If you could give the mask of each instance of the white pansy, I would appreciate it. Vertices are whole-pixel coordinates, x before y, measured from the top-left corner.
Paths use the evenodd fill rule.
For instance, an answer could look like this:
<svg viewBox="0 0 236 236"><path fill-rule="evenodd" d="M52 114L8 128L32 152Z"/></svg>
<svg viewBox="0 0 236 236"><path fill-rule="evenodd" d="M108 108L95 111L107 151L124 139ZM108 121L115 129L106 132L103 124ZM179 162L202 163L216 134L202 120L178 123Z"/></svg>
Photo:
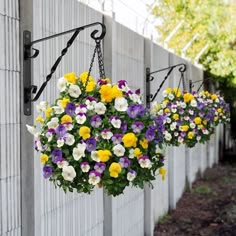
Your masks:
<svg viewBox="0 0 236 236"><path fill-rule="evenodd" d="M87 164L85 165L81 165L81 168L82 172L86 173L89 172L90 168L91 167Z"/></svg>
<svg viewBox="0 0 236 236"><path fill-rule="evenodd" d="M128 107L128 103L126 99L122 97L119 97L115 99L115 104L114 106L117 111L127 111Z"/></svg>
<svg viewBox="0 0 236 236"><path fill-rule="evenodd" d="M86 143L80 143L76 145L78 146L74 148L73 149L73 154L72 154L74 159L77 161L83 157L85 156Z"/></svg>
<svg viewBox="0 0 236 236"><path fill-rule="evenodd" d="M62 77L58 79L57 86L60 92L61 92L65 91L67 83L66 79L63 77Z"/></svg>
<svg viewBox="0 0 236 236"><path fill-rule="evenodd" d="M129 158L132 159L135 157L134 153L134 149L130 149L129 152Z"/></svg>
<svg viewBox="0 0 236 236"><path fill-rule="evenodd" d="M168 96L169 99L172 100L176 97L174 95L170 93Z"/></svg>
<svg viewBox="0 0 236 236"><path fill-rule="evenodd" d="M141 159L140 158L139 163L142 168L151 168L152 165L150 160L148 159Z"/></svg>
<svg viewBox="0 0 236 236"><path fill-rule="evenodd" d="M172 135L168 132L166 131L164 134L164 138L168 141L170 141L172 139Z"/></svg>
<svg viewBox="0 0 236 236"><path fill-rule="evenodd" d="M59 148L63 146L64 144L65 143L63 138L61 138L57 140L57 147Z"/></svg>
<svg viewBox="0 0 236 236"><path fill-rule="evenodd" d="M166 97L168 94L166 90L165 89L162 93L163 97Z"/></svg>
<svg viewBox="0 0 236 236"><path fill-rule="evenodd" d="M76 177L76 173L73 167L74 166L64 166L62 169L62 175L64 179L68 181L73 182L74 178Z"/></svg>
<svg viewBox="0 0 236 236"><path fill-rule="evenodd" d="M128 172L127 175L127 180L131 182L132 181L136 178L136 173L134 174L130 172Z"/></svg>
<svg viewBox="0 0 236 236"><path fill-rule="evenodd" d="M166 108L166 103L162 103L161 106L162 109Z"/></svg>
<svg viewBox="0 0 236 236"><path fill-rule="evenodd" d="M71 84L73 85L70 85L68 92L70 96L74 98L78 98L81 94L81 90L80 90L79 86L75 85Z"/></svg>
<svg viewBox="0 0 236 236"><path fill-rule="evenodd" d="M133 94L129 94L129 97L133 102L141 104L141 100L139 95L134 93Z"/></svg>
<svg viewBox="0 0 236 236"><path fill-rule="evenodd" d="M87 112L87 108L84 106L78 106L77 108L76 106L75 113L75 114L82 113L86 113Z"/></svg>
<svg viewBox="0 0 236 236"><path fill-rule="evenodd" d="M193 107L197 107L197 102L194 98L192 101L191 99L190 105Z"/></svg>
<svg viewBox="0 0 236 236"><path fill-rule="evenodd" d="M111 137L113 136L113 134L111 131L107 131L103 132L102 130L101 135L101 137L104 139L108 140L112 138Z"/></svg>
<svg viewBox="0 0 236 236"><path fill-rule="evenodd" d="M100 182L101 178L100 177L95 175L96 174L90 174L89 177L89 181L88 179L89 184L96 185Z"/></svg>
<svg viewBox="0 0 236 236"><path fill-rule="evenodd" d="M26 125L26 127L29 133L32 133L30 134L34 135L36 134L36 130L35 126Z"/></svg>
<svg viewBox="0 0 236 236"><path fill-rule="evenodd" d="M76 116L76 120L78 124L83 124L86 120L86 115L82 113L81 113Z"/></svg>
<svg viewBox="0 0 236 236"><path fill-rule="evenodd" d="M48 128L50 129L50 128L54 129L57 128L57 127L59 123L59 119L56 117L52 118L47 124Z"/></svg>
<svg viewBox="0 0 236 236"><path fill-rule="evenodd" d="M163 115L163 113L164 113L162 109L160 110L159 110L157 114L159 115Z"/></svg>
<svg viewBox="0 0 236 236"><path fill-rule="evenodd" d="M95 162L100 162L99 155L98 157L97 151L93 151L92 150L91 155L92 160L97 161Z"/></svg>
<svg viewBox="0 0 236 236"><path fill-rule="evenodd" d="M60 106L53 106L53 108L55 112L55 114L62 114L64 112L64 108Z"/></svg>
<svg viewBox="0 0 236 236"><path fill-rule="evenodd" d="M65 136L65 143L70 146L74 144L75 140L74 136L71 134L67 133Z"/></svg>
<svg viewBox="0 0 236 236"><path fill-rule="evenodd" d="M210 132L206 129L203 129L202 132L206 135L210 134L208 133Z"/></svg>
<svg viewBox="0 0 236 236"><path fill-rule="evenodd" d="M114 154L119 157L124 156L125 150L125 148L120 144L118 144L114 146L113 149L112 148Z"/></svg>
<svg viewBox="0 0 236 236"><path fill-rule="evenodd" d="M166 121L168 124L172 122L172 120L168 117L167 116Z"/></svg>
<svg viewBox="0 0 236 236"><path fill-rule="evenodd" d="M183 108L187 108L185 107L187 106L185 102L182 102L180 106Z"/></svg>
<svg viewBox="0 0 236 236"><path fill-rule="evenodd" d="M86 105L88 110L93 110L95 106L96 102L97 101L91 101L87 99L85 102Z"/></svg>
<svg viewBox="0 0 236 236"><path fill-rule="evenodd" d="M48 142L50 142L52 140L53 136L54 135L50 132L47 132L46 135L47 139L48 137Z"/></svg>
<svg viewBox="0 0 236 236"><path fill-rule="evenodd" d="M196 126L195 123L190 123L190 126L193 130Z"/></svg>
<svg viewBox="0 0 236 236"><path fill-rule="evenodd" d="M36 104L36 110L39 114L39 112L43 112L46 111L46 110L48 106L48 102L44 101L42 101L38 104Z"/></svg>
<svg viewBox="0 0 236 236"><path fill-rule="evenodd" d="M184 120L188 121L190 119L189 116L184 116Z"/></svg>
<svg viewBox="0 0 236 236"><path fill-rule="evenodd" d="M71 131L72 130L74 126L73 127L73 123L65 123L64 125L67 131Z"/></svg>
<svg viewBox="0 0 236 236"><path fill-rule="evenodd" d="M177 132L178 131L174 132L174 136L176 137L180 134Z"/></svg>
<svg viewBox="0 0 236 236"><path fill-rule="evenodd" d="M35 146L37 150L41 152L42 150L43 152L43 149L42 144L40 140L36 140L35 142Z"/></svg>
<svg viewBox="0 0 236 236"><path fill-rule="evenodd" d="M177 109L175 108L173 108L170 110L174 113L178 112L177 111Z"/></svg>
<svg viewBox="0 0 236 236"><path fill-rule="evenodd" d="M58 161L57 164L58 168L62 169L64 167L69 165L70 164L66 161L64 160L62 161Z"/></svg>
<svg viewBox="0 0 236 236"><path fill-rule="evenodd" d="M180 136L178 138L178 142L181 143L185 140Z"/></svg>
<svg viewBox="0 0 236 236"><path fill-rule="evenodd" d="M102 115L100 114L105 114L106 110L106 106L101 102L99 102L95 104L94 109L97 114Z"/></svg>
<svg viewBox="0 0 236 236"><path fill-rule="evenodd" d="M174 131L176 128L177 124L178 123L175 122L171 123L170 127L171 131Z"/></svg>
<svg viewBox="0 0 236 236"><path fill-rule="evenodd" d="M201 140L201 136L197 136L196 140L197 138L197 141L199 141Z"/></svg>
<svg viewBox="0 0 236 236"><path fill-rule="evenodd" d="M192 115L194 114L194 111L193 110L189 110L189 114Z"/></svg>
<svg viewBox="0 0 236 236"><path fill-rule="evenodd" d="M120 128L121 126L121 120L120 119L112 118L111 120L111 124L112 124L114 128Z"/></svg>

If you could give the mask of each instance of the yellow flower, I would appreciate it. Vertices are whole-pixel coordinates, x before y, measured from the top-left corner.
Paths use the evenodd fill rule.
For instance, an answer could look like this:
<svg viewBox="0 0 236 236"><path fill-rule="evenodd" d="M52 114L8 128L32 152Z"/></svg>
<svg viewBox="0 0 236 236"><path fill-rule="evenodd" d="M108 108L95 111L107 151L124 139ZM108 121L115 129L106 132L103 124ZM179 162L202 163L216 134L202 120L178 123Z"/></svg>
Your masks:
<svg viewBox="0 0 236 236"><path fill-rule="evenodd" d="M216 94L212 94L211 97L212 101L213 100L217 99L217 95Z"/></svg>
<svg viewBox="0 0 236 236"><path fill-rule="evenodd" d="M193 95L189 93L185 93L183 96L184 100L185 103L189 102L194 99Z"/></svg>
<svg viewBox="0 0 236 236"><path fill-rule="evenodd" d="M180 130L183 131L187 132L189 128L189 126L187 125L182 125L181 127L180 125Z"/></svg>
<svg viewBox="0 0 236 236"><path fill-rule="evenodd" d="M180 97L181 95L181 93L179 89L178 88L174 88L173 91L176 96L176 97Z"/></svg>
<svg viewBox="0 0 236 236"><path fill-rule="evenodd" d="M164 112L167 113L171 112L170 111L169 108L165 108Z"/></svg>
<svg viewBox="0 0 236 236"><path fill-rule="evenodd" d="M172 91L172 89L168 87L168 89L167 87L165 91L167 92L165 93L171 93Z"/></svg>
<svg viewBox="0 0 236 236"><path fill-rule="evenodd" d="M48 160L49 159L48 155L44 154L42 154L41 157L41 163L45 164Z"/></svg>
<svg viewBox="0 0 236 236"><path fill-rule="evenodd" d="M205 127L202 125L198 125L199 128L202 129Z"/></svg>
<svg viewBox="0 0 236 236"><path fill-rule="evenodd" d="M128 133L124 135L122 139L123 142L125 147L136 147L137 140L138 140L134 133Z"/></svg>
<svg viewBox="0 0 236 236"><path fill-rule="evenodd" d="M113 162L110 166L109 168L110 176L116 178L117 178L119 174L122 170L121 165L119 163Z"/></svg>
<svg viewBox="0 0 236 236"><path fill-rule="evenodd" d="M110 79L108 78L104 78L106 79L102 79L100 80L104 83L102 84L106 84L110 83Z"/></svg>
<svg viewBox="0 0 236 236"><path fill-rule="evenodd" d="M179 120L179 115L178 114L174 114L173 117L174 120Z"/></svg>
<svg viewBox="0 0 236 236"><path fill-rule="evenodd" d="M148 140L146 139L142 139L144 140L140 140L140 142L139 142L141 146L145 149L149 148L148 147Z"/></svg>
<svg viewBox="0 0 236 236"><path fill-rule="evenodd" d="M165 177L167 172L165 168L164 167L160 167L159 172L159 173L162 177L163 182L165 179Z"/></svg>
<svg viewBox="0 0 236 236"><path fill-rule="evenodd" d="M99 91L99 92L101 96L101 100L104 102L111 102L113 99L112 89L111 85L102 85L100 90Z"/></svg>
<svg viewBox="0 0 236 236"><path fill-rule="evenodd" d="M201 124L201 120L202 121L200 117L196 117L194 120L195 124L197 124L197 125Z"/></svg>
<svg viewBox="0 0 236 236"><path fill-rule="evenodd" d="M86 126L81 126L83 127L80 127L79 131L79 135L85 140L89 138L90 138L90 132L91 132L90 128Z"/></svg>
<svg viewBox="0 0 236 236"><path fill-rule="evenodd" d="M89 81L86 87L86 92L90 92L93 91L96 86L96 85L95 81Z"/></svg>
<svg viewBox="0 0 236 236"><path fill-rule="evenodd" d="M97 154L101 162L107 162L110 158L112 155L112 153L108 150L99 150L98 149Z"/></svg>
<svg viewBox="0 0 236 236"><path fill-rule="evenodd" d="M79 78L82 82L84 86L87 80L88 74L88 73L86 70L85 72L81 73L79 77ZM89 76L88 81L89 82L95 82L92 76Z"/></svg>
<svg viewBox="0 0 236 236"><path fill-rule="evenodd" d="M67 123L72 123L72 117L68 115L64 115L61 119L61 122L62 124Z"/></svg>
<svg viewBox="0 0 236 236"><path fill-rule="evenodd" d="M192 132L188 132L188 138L191 139L194 137L194 133Z"/></svg>
<svg viewBox="0 0 236 236"><path fill-rule="evenodd" d="M135 158L136 156L137 158L141 156L142 154L141 150L139 148L135 148L134 151Z"/></svg>
<svg viewBox="0 0 236 236"><path fill-rule="evenodd" d="M203 124L206 125L207 125L207 120L203 120Z"/></svg>
<svg viewBox="0 0 236 236"><path fill-rule="evenodd" d="M35 121L42 124L44 123L44 121L43 117L39 115L39 116L36 117Z"/></svg>
<svg viewBox="0 0 236 236"><path fill-rule="evenodd" d="M70 99L68 98L62 98L64 99L60 100L59 101L60 107L61 105L64 109L70 101Z"/></svg>
<svg viewBox="0 0 236 236"><path fill-rule="evenodd" d="M220 109L219 107L217 110L218 113L221 113L222 111L221 107Z"/></svg>
<svg viewBox="0 0 236 236"><path fill-rule="evenodd" d="M218 121L219 118L216 116L214 117L214 121Z"/></svg>
<svg viewBox="0 0 236 236"><path fill-rule="evenodd" d="M46 119L47 117L48 119L51 115L53 109L51 108L49 108L45 110Z"/></svg>
<svg viewBox="0 0 236 236"><path fill-rule="evenodd" d="M115 85L112 87L112 92L113 98L123 97L122 96L122 91L117 87L119 86Z"/></svg>
<svg viewBox="0 0 236 236"><path fill-rule="evenodd" d="M72 73L65 74L64 77L67 81L68 82L74 84L76 84L77 78L75 72L70 72Z"/></svg>

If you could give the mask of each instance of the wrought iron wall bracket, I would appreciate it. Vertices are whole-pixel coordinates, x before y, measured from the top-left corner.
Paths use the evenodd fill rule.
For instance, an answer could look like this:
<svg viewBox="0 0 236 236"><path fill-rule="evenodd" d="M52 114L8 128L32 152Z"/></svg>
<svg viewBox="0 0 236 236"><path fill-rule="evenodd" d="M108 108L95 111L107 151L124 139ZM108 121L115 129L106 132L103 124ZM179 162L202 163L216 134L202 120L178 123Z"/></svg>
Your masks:
<svg viewBox="0 0 236 236"><path fill-rule="evenodd" d="M154 101L159 92L167 79L168 79L171 73L175 68L179 67L179 71L181 74L181 79L183 75L187 68L185 64L181 63L181 64L174 65L170 67L165 68L151 72L150 73L150 68L146 68L146 103L148 108L150 106L150 102ZM164 78L159 87L154 95L150 93L150 82L152 82L153 81L155 77L151 75L157 73L168 70L166 71L168 71ZM184 83L184 79L183 82L184 87L185 87Z"/></svg>
<svg viewBox="0 0 236 236"><path fill-rule="evenodd" d="M102 28L100 35L96 36L99 30L95 30L90 34L91 38L95 40L96 43L104 38L106 33L106 29L105 25L99 22L95 22L81 27L79 27L66 31L56 34L43 38L31 42L31 31L23 31L23 45L24 43L23 54L24 59L23 66L23 75L24 97L24 113L27 117L31 115L31 108L32 102L37 101L40 96L56 69L60 62L62 58L67 52L68 48L72 45L75 39L80 32L88 28L100 25ZM35 44L47 40L61 36L73 32L74 33L67 43L65 48L61 52L61 54L56 61L52 67L49 75L47 75L46 80L41 86L37 92L37 85L32 85L31 74L32 73L31 68L31 59L36 58L39 54L39 50L31 47ZM32 100L32 94L36 94L36 95Z"/></svg>
<svg viewBox="0 0 236 236"><path fill-rule="evenodd" d="M206 78L206 79L195 81L189 80L189 91L192 92L192 88L193 88L195 83L197 83L202 82L198 88L197 91L198 93L205 82L211 80L211 78Z"/></svg>

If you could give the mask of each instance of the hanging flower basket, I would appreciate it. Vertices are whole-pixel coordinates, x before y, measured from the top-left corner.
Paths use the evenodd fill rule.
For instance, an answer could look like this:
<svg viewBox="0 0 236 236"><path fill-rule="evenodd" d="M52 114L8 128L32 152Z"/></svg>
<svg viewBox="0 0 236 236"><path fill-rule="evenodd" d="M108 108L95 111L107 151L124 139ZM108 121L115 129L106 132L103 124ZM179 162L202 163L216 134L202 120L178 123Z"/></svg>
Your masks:
<svg viewBox="0 0 236 236"><path fill-rule="evenodd" d="M157 170L163 166L163 155L156 152L162 141L158 136L158 130L149 113L142 104L139 90L133 93L129 88L126 81L120 80L117 84L111 85L109 79L101 79L96 83L93 78L86 71L78 77L73 73L67 74L63 77L59 79L57 85L60 91L60 95L54 104L50 105L46 102L42 102L35 108L40 112L44 112L43 116L39 115L36 120L39 125L32 127L28 125L28 130L36 136L35 149L41 153L41 161L43 164L43 176L51 181L57 186L61 187L65 191L75 191L89 193L93 190L95 186L103 186L107 193L114 196L121 194L126 187L131 185L136 187L143 188L145 183L150 183L160 171L163 176L165 173L164 169Z"/></svg>

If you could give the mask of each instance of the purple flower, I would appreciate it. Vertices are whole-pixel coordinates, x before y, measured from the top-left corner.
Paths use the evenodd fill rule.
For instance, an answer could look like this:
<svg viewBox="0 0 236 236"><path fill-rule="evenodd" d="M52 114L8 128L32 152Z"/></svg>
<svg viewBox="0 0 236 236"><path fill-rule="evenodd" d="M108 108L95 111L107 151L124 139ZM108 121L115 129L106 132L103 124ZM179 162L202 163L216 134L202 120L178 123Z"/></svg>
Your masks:
<svg viewBox="0 0 236 236"><path fill-rule="evenodd" d="M127 113L130 118L136 118L139 113L139 107L133 104L129 106L127 110Z"/></svg>
<svg viewBox="0 0 236 236"><path fill-rule="evenodd" d="M201 117L202 117L206 114L204 112L200 112L199 115Z"/></svg>
<svg viewBox="0 0 236 236"><path fill-rule="evenodd" d="M97 101L96 98L95 98L91 96L87 96L86 99L87 100L91 101L89 102L96 101Z"/></svg>
<svg viewBox="0 0 236 236"><path fill-rule="evenodd" d="M200 111L201 110L205 107L204 103L198 103L197 107Z"/></svg>
<svg viewBox="0 0 236 236"><path fill-rule="evenodd" d="M96 163L94 167L94 169L97 171L95 172L103 173L105 171L106 165L105 163L99 162L100 163Z"/></svg>
<svg viewBox="0 0 236 236"><path fill-rule="evenodd" d="M59 149L55 149L53 150L51 156L52 154L52 162L57 163L57 162L62 160L63 159L62 156L62 151Z"/></svg>
<svg viewBox="0 0 236 236"><path fill-rule="evenodd" d="M74 115L76 107L73 103L68 103L65 110L66 114L72 116Z"/></svg>
<svg viewBox="0 0 236 236"><path fill-rule="evenodd" d="M47 133L55 134L55 129L51 128L47 130Z"/></svg>
<svg viewBox="0 0 236 236"><path fill-rule="evenodd" d="M112 138L111 138L114 145L119 144L121 143L122 139L122 135L117 133L113 135Z"/></svg>
<svg viewBox="0 0 236 236"><path fill-rule="evenodd" d="M122 122L121 127L122 134L123 132L124 134L127 130L127 123L126 122Z"/></svg>
<svg viewBox="0 0 236 236"><path fill-rule="evenodd" d="M186 133L185 132L181 132L181 134L180 134L183 139L186 135Z"/></svg>
<svg viewBox="0 0 236 236"><path fill-rule="evenodd" d="M127 83L125 80L119 80L118 83L118 87L121 89L128 84Z"/></svg>
<svg viewBox="0 0 236 236"><path fill-rule="evenodd" d="M99 79L97 82L97 84L101 86L101 85L105 85L109 83L108 82L105 78L105 80L103 79Z"/></svg>
<svg viewBox="0 0 236 236"><path fill-rule="evenodd" d="M44 178L49 178L52 174L52 167L50 166L44 166L43 169L43 174Z"/></svg>
<svg viewBox="0 0 236 236"><path fill-rule="evenodd" d="M63 137L66 133L67 130L66 129L64 126L65 125L60 124L56 129L56 133L58 137Z"/></svg>
<svg viewBox="0 0 236 236"><path fill-rule="evenodd" d="M100 173L97 171L93 170L89 172L89 176L91 177L92 176L96 176L101 177L101 173Z"/></svg>
<svg viewBox="0 0 236 236"><path fill-rule="evenodd" d="M141 90L140 89L136 89L138 90L135 90L135 94L140 95Z"/></svg>
<svg viewBox="0 0 236 236"><path fill-rule="evenodd" d="M91 152L95 150L96 148L96 139L94 138L90 138L86 140L86 150L89 152Z"/></svg>
<svg viewBox="0 0 236 236"><path fill-rule="evenodd" d="M126 157L122 157L121 159L120 157L119 164L124 168L128 168L129 167L131 163L129 159Z"/></svg>
<svg viewBox="0 0 236 236"><path fill-rule="evenodd" d="M155 126L151 125L152 126L149 126L145 134L145 138L149 141L150 141L154 140L155 136L155 130L156 130Z"/></svg>
<svg viewBox="0 0 236 236"><path fill-rule="evenodd" d="M100 116L98 115L96 115L92 117L90 121L91 122L91 126L96 127L94 128L98 128L102 123L102 120Z"/></svg>
<svg viewBox="0 0 236 236"><path fill-rule="evenodd" d="M144 127L143 123L139 121L135 121L132 125L131 128L132 128L134 133L140 133Z"/></svg>
<svg viewBox="0 0 236 236"><path fill-rule="evenodd" d="M144 115L146 111L146 110L143 106L142 104L137 104L139 105L136 105L138 109L138 115L142 117Z"/></svg>

